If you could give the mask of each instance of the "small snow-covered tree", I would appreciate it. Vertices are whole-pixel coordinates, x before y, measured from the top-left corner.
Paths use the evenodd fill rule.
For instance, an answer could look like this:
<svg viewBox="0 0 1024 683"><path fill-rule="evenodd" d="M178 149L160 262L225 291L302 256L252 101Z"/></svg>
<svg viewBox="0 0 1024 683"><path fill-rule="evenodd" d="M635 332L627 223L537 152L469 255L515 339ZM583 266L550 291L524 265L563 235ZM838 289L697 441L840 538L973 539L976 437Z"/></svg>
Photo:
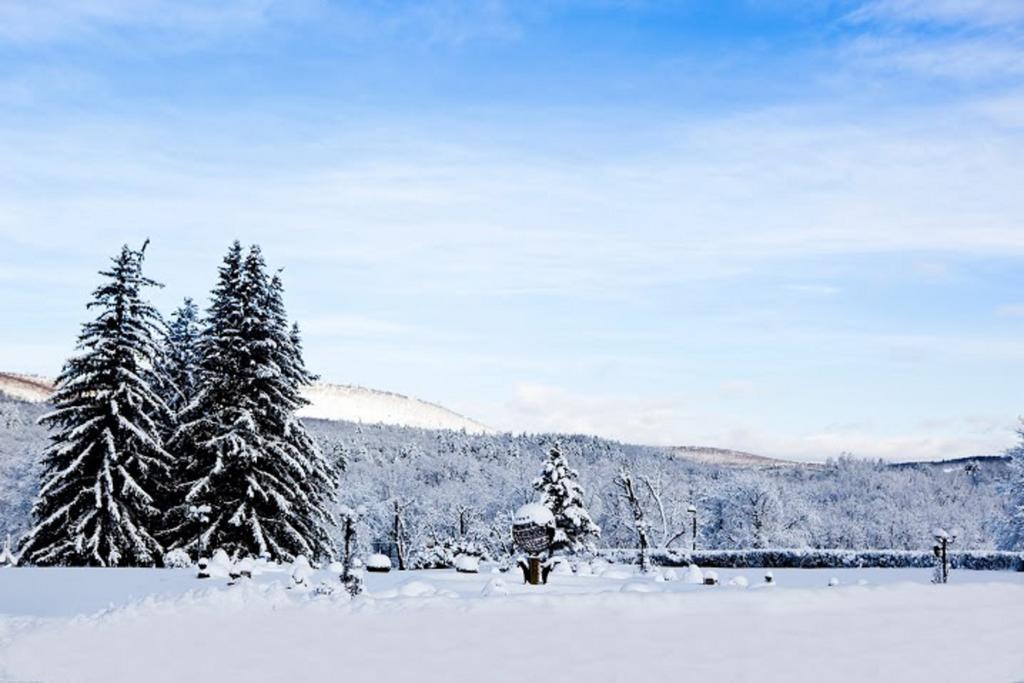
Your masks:
<svg viewBox="0 0 1024 683"><path fill-rule="evenodd" d="M637 545L639 556L640 572L645 573L649 572L651 567L649 558L650 538L651 525L646 516L635 486L632 473L624 466L620 471L615 482L620 491L619 495L630 518L630 525L637 537Z"/></svg>
<svg viewBox="0 0 1024 683"><path fill-rule="evenodd" d="M46 449L41 487L33 511L35 524L22 543L22 557L31 563L44 565L143 566L158 564L164 550L156 537L161 513L158 502L168 479L169 456L162 446L162 431L169 419L169 411L157 391L154 363L158 355L161 321L157 312L144 298L144 290L159 285L141 274L145 248L134 250L125 245L109 270L100 273L106 280L94 293L88 308L98 310L98 318L85 324L77 344L81 353L67 361L59 377L52 400L56 409L40 420L53 430L50 447Z"/></svg>
<svg viewBox="0 0 1024 683"><path fill-rule="evenodd" d="M1024 427L1018 431L1023 441L1008 452L1010 459L1008 470L1008 479L1006 484L1007 504L1007 515L1000 528L999 545L1003 550L1024 550Z"/></svg>
<svg viewBox="0 0 1024 683"><path fill-rule="evenodd" d="M174 546L188 548L196 542L183 513L191 506L208 505L212 511L200 541L204 547L221 548L234 555L268 555L274 559L291 560L300 555L315 557L334 555L328 531L334 521L328 509L337 487L333 470L295 413L305 402L299 390L312 379L303 364L296 330L287 327L279 278L268 278L261 250L253 246L245 256L239 243L235 242L224 259L199 344L200 357L196 398L182 411L172 444L180 462L180 499L175 511L176 524L168 532Z"/></svg>
<svg viewBox="0 0 1024 683"><path fill-rule="evenodd" d="M550 509L555 517L557 529L553 549L580 552L593 547L593 540L600 536L600 529L592 519L584 504L584 492L577 472L569 467L567 459L563 453L560 444L556 443L550 449L541 474L533 483L533 489L540 493L541 503Z"/></svg>
<svg viewBox="0 0 1024 683"><path fill-rule="evenodd" d="M199 312L198 308L191 298L186 298L181 306L172 314L167 327L167 332L157 367L162 395L166 404L176 414L189 404L196 394L199 355L198 346L200 331Z"/></svg>

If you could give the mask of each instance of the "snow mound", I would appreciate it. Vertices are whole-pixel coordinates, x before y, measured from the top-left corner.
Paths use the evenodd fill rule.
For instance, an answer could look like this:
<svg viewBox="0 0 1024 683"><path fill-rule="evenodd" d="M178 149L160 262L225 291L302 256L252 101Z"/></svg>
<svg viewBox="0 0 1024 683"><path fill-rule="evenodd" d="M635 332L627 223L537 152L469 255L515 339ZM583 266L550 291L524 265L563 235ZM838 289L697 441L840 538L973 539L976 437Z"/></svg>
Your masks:
<svg viewBox="0 0 1024 683"><path fill-rule="evenodd" d="M630 581L622 586L619 592L630 593L649 593L660 592L660 588L656 583L649 581Z"/></svg>
<svg viewBox="0 0 1024 683"><path fill-rule="evenodd" d="M401 585L398 589L398 594L403 597L427 597L432 596L438 593L436 587L426 581L414 580Z"/></svg>
<svg viewBox="0 0 1024 683"><path fill-rule="evenodd" d="M669 582L679 581L679 576L675 569L669 568L662 573L662 577L664 581Z"/></svg>
<svg viewBox="0 0 1024 683"><path fill-rule="evenodd" d="M510 595L511 592L507 583L502 578L494 577L484 587L481 592L481 595L486 597L497 596L505 596Z"/></svg>
<svg viewBox="0 0 1024 683"><path fill-rule="evenodd" d="M742 588L746 588L750 585L748 579L744 576L736 576L730 580L728 585L734 587Z"/></svg>
<svg viewBox="0 0 1024 683"><path fill-rule="evenodd" d="M605 569L600 575L603 579L617 580L627 580L632 578L635 574L630 570L615 566Z"/></svg>
<svg viewBox="0 0 1024 683"><path fill-rule="evenodd" d="M703 584L704 580L704 575L699 566L695 564L690 564L687 568L684 578L684 582L688 584Z"/></svg>

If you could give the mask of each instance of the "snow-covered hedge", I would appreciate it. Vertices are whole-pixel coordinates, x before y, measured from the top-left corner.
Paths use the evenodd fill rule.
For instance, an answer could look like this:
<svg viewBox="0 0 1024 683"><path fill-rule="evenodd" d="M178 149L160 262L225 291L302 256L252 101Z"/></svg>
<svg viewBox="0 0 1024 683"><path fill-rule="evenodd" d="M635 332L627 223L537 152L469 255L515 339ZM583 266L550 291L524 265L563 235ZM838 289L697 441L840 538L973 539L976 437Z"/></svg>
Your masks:
<svg viewBox="0 0 1024 683"><path fill-rule="evenodd" d="M863 567L926 568L934 566L935 558L931 552L891 550L781 549L715 550L693 552L658 549L650 551L651 561L662 566L686 566L693 562L702 567L747 568L769 567L778 568L856 568ZM1001 570L1024 571L1024 553L996 551L965 551L950 553L953 568L981 570ZM611 561L625 563L637 563L638 557L636 549L605 549L598 552L600 556Z"/></svg>

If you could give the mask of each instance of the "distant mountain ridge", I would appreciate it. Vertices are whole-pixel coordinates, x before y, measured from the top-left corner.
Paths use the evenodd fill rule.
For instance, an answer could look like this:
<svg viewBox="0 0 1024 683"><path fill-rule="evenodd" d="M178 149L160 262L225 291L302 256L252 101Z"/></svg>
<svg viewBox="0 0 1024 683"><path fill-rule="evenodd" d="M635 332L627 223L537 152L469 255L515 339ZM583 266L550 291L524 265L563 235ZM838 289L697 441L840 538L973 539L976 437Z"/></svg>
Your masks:
<svg viewBox="0 0 1024 683"><path fill-rule="evenodd" d="M474 433L493 433L497 431L479 422L450 410L440 405L400 394L355 386L319 383L305 390L304 395L311 403L298 413L304 417L374 424L385 424L438 430L444 429ZM40 376L4 372L0 372L0 394L31 403L46 403L53 389L53 379Z"/></svg>
<svg viewBox="0 0 1024 683"><path fill-rule="evenodd" d="M821 467L818 463L799 462L780 459L734 450L721 448L697 446L676 446L666 448L672 455L681 459L703 464L712 464L728 467L748 467L763 468L772 467L776 468Z"/></svg>

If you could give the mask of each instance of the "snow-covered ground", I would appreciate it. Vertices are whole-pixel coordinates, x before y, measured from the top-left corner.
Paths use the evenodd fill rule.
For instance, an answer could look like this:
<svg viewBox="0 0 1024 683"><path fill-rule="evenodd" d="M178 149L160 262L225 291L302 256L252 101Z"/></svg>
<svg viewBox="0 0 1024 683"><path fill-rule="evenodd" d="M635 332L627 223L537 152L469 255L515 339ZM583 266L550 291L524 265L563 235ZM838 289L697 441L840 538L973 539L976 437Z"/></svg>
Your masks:
<svg viewBox="0 0 1024 683"><path fill-rule="evenodd" d="M523 587L515 574L493 575L486 564L479 576L446 570L367 574L367 594L355 600L291 589L288 569L268 572L230 588L223 579L196 580L192 570L0 569L0 681L218 681L309 680L523 681L540 676L548 681L729 680L945 680L1008 681L1024 679L1024 621L1024 573L956 571L950 586L929 585L929 570L774 570L775 587L763 587L763 571L717 570L722 585L710 587L685 583L685 571L676 570L678 581L661 581L633 575L631 568L611 567L601 576L554 574L548 587ZM321 570L310 581L337 584L336 576ZM727 585L742 575L750 587Z"/></svg>

